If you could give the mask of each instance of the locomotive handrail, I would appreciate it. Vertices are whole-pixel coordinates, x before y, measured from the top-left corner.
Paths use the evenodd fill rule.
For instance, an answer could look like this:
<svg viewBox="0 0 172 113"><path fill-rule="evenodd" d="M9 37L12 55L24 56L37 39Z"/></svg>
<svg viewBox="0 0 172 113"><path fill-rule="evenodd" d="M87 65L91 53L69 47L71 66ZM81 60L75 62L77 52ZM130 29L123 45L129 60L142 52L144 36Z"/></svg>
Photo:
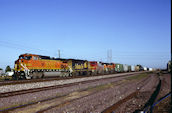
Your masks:
<svg viewBox="0 0 172 113"><path fill-rule="evenodd" d="M26 70L30 70L28 68L21 63L21 66Z"/></svg>
<svg viewBox="0 0 172 113"><path fill-rule="evenodd" d="M32 78L29 76L29 72L30 70L25 66L21 63L21 65L24 69L24 71L26 75L25 77L28 79Z"/></svg>

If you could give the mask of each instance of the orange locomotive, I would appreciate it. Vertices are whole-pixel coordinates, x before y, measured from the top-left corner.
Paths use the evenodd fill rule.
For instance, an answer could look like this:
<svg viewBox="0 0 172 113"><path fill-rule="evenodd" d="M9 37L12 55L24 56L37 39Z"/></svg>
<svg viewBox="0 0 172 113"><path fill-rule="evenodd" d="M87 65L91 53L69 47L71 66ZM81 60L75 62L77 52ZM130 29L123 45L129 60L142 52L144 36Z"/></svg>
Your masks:
<svg viewBox="0 0 172 113"><path fill-rule="evenodd" d="M101 62L93 61L89 61L89 65L88 72L89 70L89 75L94 75L103 74L104 67Z"/></svg>
<svg viewBox="0 0 172 113"><path fill-rule="evenodd" d="M113 63L102 63L104 66L104 74L116 73L115 72L115 64Z"/></svg>
<svg viewBox="0 0 172 113"><path fill-rule="evenodd" d="M108 67L109 73L115 73L115 64L113 63L109 63L107 67Z"/></svg>
<svg viewBox="0 0 172 113"><path fill-rule="evenodd" d="M33 78L39 78L43 77L48 74L46 73L55 74L60 74L56 72L61 72L61 74L71 74L69 73L70 69L69 70L68 65L66 61L65 63L65 59L51 58L47 56L36 55L32 54L23 54L21 55L20 55L18 60L16 62L15 60L15 65L14 70L15 68L15 73L14 77L18 79L19 78L24 78L28 79Z"/></svg>

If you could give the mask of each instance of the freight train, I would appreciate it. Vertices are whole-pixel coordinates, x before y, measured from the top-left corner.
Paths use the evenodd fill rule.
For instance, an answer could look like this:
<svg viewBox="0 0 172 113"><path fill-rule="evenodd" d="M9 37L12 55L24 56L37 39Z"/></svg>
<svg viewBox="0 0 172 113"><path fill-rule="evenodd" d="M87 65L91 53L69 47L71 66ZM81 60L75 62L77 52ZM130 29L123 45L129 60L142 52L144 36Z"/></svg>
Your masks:
<svg viewBox="0 0 172 113"><path fill-rule="evenodd" d="M110 74L122 72L129 72L140 71L142 70L140 65L135 66L125 65L127 64L111 63L107 63L94 61L90 61L77 59L68 59L56 58L52 58L48 56L37 55L33 54L27 54L27 53L19 56L18 60L15 61L14 72L13 78L18 79L24 79L41 78L51 76L70 76L87 75L91 75Z"/></svg>

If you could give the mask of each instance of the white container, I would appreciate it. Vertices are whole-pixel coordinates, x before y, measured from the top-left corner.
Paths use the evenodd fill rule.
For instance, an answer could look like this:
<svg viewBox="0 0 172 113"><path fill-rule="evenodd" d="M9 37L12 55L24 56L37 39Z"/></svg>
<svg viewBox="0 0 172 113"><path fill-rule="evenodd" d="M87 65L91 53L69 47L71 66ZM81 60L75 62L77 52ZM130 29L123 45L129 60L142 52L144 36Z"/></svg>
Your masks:
<svg viewBox="0 0 172 113"><path fill-rule="evenodd" d="M147 71L147 67L144 67L144 71Z"/></svg>
<svg viewBox="0 0 172 113"><path fill-rule="evenodd" d="M153 69L151 68L149 68L149 71L153 71Z"/></svg>
<svg viewBox="0 0 172 113"><path fill-rule="evenodd" d="M131 67L131 71L135 72L133 71L135 71L135 66L133 64Z"/></svg>
<svg viewBox="0 0 172 113"><path fill-rule="evenodd" d="M127 64L123 64L124 72L128 72L129 70L128 69L128 65Z"/></svg>

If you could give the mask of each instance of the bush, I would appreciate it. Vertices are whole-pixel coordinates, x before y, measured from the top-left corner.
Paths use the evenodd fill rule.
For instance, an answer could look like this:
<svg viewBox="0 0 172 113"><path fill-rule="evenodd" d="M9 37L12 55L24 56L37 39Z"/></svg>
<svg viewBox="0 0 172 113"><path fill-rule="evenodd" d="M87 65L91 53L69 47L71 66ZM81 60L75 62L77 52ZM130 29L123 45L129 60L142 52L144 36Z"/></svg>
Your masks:
<svg viewBox="0 0 172 113"><path fill-rule="evenodd" d="M11 70L10 66L7 66L5 70L5 72L11 71Z"/></svg>

